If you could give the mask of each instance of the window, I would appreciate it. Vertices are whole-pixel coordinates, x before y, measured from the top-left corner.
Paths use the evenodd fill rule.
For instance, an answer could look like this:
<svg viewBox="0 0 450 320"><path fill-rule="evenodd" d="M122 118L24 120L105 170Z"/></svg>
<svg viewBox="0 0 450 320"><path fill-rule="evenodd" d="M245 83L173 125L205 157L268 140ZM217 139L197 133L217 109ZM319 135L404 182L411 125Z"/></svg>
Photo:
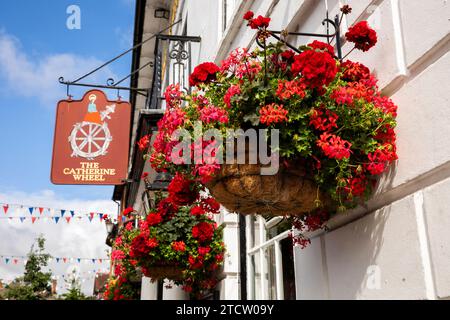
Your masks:
<svg viewBox="0 0 450 320"><path fill-rule="evenodd" d="M282 217L275 217L268 220L261 216L247 216L246 220L247 228L247 286L248 298L251 300L267 299L280 300L288 300L295 299L295 280L292 243L288 238L289 228Z"/></svg>
<svg viewBox="0 0 450 320"><path fill-rule="evenodd" d="M219 24L219 40L221 39L224 33L230 24L234 11L237 1L238 0L223 0L219 1L219 20L218 18Z"/></svg>

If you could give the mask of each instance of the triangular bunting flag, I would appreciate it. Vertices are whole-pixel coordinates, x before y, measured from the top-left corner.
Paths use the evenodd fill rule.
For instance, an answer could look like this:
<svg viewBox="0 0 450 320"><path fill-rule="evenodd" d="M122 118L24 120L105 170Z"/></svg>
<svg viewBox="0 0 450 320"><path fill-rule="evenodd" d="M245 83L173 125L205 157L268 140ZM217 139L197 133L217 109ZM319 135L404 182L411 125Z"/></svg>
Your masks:
<svg viewBox="0 0 450 320"><path fill-rule="evenodd" d="M7 215L8 208L9 210L9 206L8 205L4 205L3 207L5 215L6 213Z"/></svg>
<svg viewBox="0 0 450 320"><path fill-rule="evenodd" d="M67 258L64 257L63 260L64 264L65 263L67 262Z"/></svg>
<svg viewBox="0 0 450 320"><path fill-rule="evenodd" d="M100 221L104 220L103 219L103 215L104 214L100 213L99 214Z"/></svg>
<svg viewBox="0 0 450 320"><path fill-rule="evenodd" d="M39 207L38 209L40 214L42 215L43 209L45 208Z"/></svg>
<svg viewBox="0 0 450 320"><path fill-rule="evenodd" d="M94 217L94 214L96 213L90 213L90 220L91 222Z"/></svg>
<svg viewBox="0 0 450 320"><path fill-rule="evenodd" d="M66 210L61 210L61 217L63 217L65 213Z"/></svg>
<svg viewBox="0 0 450 320"><path fill-rule="evenodd" d="M5 258L5 263L8 264L10 260L9 258Z"/></svg>
<svg viewBox="0 0 450 320"><path fill-rule="evenodd" d="M31 214L32 216L34 208L33 207L29 207L30 216Z"/></svg>
<svg viewBox="0 0 450 320"><path fill-rule="evenodd" d="M71 216L74 217L75 213L73 210L71 211L70 212Z"/></svg>
<svg viewBox="0 0 450 320"><path fill-rule="evenodd" d="M70 224L71 217L67 217L65 218L68 224L69 222Z"/></svg>
<svg viewBox="0 0 450 320"><path fill-rule="evenodd" d="M78 263L81 263L81 259L79 258L77 258Z"/></svg>
<svg viewBox="0 0 450 320"><path fill-rule="evenodd" d="M18 262L18 259L14 259L13 262L15 264L19 263Z"/></svg>
<svg viewBox="0 0 450 320"><path fill-rule="evenodd" d="M32 223L33 224L34 224L37 218L35 217L31 217Z"/></svg>
<svg viewBox="0 0 450 320"><path fill-rule="evenodd" d="M56 223L57 224L60 218L61 217L54 217L54 219Z"/></svg>
<svg viewBox="0 0 450 320"><path fill-rule="evenodd" d="M22 223L23 223L23 221L27 218L23 217L21 217L19 218Z"/></svg>
<svg viewBox="0 0 450 320"><path fill-rule="evenodd" d="M56 262L59 263L60 258L56 258Z"/></svg>
<svg viewBox="0 0 450 320"><path fill-rule="evenodd" d="M92 259L92 262L95 264L96 259Z"/></svg>
<svg viewBox="0 0 450 320"><path fill-rule="evenodd" d="M99 262L102 263L102 259L99 259Z"/></svg>

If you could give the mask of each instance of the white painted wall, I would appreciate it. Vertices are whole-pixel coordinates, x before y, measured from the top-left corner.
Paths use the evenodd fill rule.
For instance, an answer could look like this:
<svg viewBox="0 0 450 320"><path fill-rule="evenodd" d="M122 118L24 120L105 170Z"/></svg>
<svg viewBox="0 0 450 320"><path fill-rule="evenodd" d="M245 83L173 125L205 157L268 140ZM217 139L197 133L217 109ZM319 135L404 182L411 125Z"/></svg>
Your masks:
<svg viewBox="0 0 450 320"><path fill-rule="evenodd" d="M442 0L327 0L331 18L337 13L340 5L347 3L353 7L353 12L344 20L343 33L355 20L368 19L377 32L379 41L376 47L364 55L354 51L350 58L364 63L376 73L383 89L398 105L398 163L382 180L374 198L366 206L348 213L330 222L330 226L335 229L326 234L319 234L314 238L310 247L304 250L295 249L297 299L439 299L450 298L450 199L450 91L450 41L450 2ZM231 24L224 33L219 30L220 1L202 0L181 1L180 14L187 17L189 35L202 37L201 47L193 51L193 65L207 61L221 61L234 47L252 47L254 32L245 26L242 16L248 9L272 17L272 27L281 29L287 26L289 31L323 32L322 20L324 16L325 0L236 0ZM228 223L225 235L229 255L224 263L227 279L223 282L221 298L226 299L238 299L239 278L237 216L228 214L221 218ZM310 39L299 39L297 44L305 43ZM343 53L348 52L349 46L344 44Z"/></svg>

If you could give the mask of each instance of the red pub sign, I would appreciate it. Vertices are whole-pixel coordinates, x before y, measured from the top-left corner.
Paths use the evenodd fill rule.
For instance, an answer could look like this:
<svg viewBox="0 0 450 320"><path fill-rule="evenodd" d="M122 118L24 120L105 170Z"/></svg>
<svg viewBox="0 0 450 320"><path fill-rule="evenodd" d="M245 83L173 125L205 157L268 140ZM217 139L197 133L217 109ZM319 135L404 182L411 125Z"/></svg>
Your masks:
<svg viewBox="0 0 450 320"><path fill-rule="evenodd" d="M129 102L108 100L104 92L97 90L91 90L85 93L81 100L63 100L58 102L56 117L51 176L52 184L70 184L117 185L122 184L127 175L128 161L131 108Z"/></svg>

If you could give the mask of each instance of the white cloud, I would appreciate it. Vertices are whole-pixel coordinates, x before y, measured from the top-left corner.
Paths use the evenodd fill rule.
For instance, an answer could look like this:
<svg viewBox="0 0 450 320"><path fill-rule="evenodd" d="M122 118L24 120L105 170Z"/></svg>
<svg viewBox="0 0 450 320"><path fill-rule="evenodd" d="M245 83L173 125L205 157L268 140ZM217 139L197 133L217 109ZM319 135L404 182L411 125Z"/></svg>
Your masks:
<svg viewBox="0 0 450 320"><path fill-rule="evenodd" d="M8 89L18 95L29 97L37 97L42 104L54 107L57 101L65 97L66 88L57 82L61 75L67 80L73 81L78 77L102 64L103 62L94 57L87 57L66 53L48 55L34 59L28 55L23 51L23 47L18 39L2 30L0 30L0 77L5 79ZM107 78L117 78L109 68L105 67L93 75L88 78L90 83L98 83L105 84Z"/></svg>
<svg viewBox="0 0 450 320"><path fill-rule="evenodd" d="M46 251L55 257L90 258L106 258L109 247L105 245L106 233L105 225L96 218L91 222L87 219L72 219L69 224L62 218L57 224L50 220L37 220L33 225L30 218L21 223L19 219L0 219L0 255L26 256L35 239L39 234L43 234L46 239ZM60 199L53 191L45 190L40 192L28 194L23 192L16 192L0 193L0 203L22 204L37 207L46 207L60 209L70 209L86 212L103 212L115 215L117 211L117 205L113 201L101 200L93 200L89 201L76 199ZM55 276L59 275L58 286L64 286L65 283L61 276L67 274L74 266L78 267L81 273L81 278L86 280L82 284L83 291L87 294L92 294L95 273L93 269L109 271L109 260L102 263L87 261L83 261L79 265L76 260L71 263L53 260L50 264L50 268ZM12 261L6 264L3 258L0 262L0 279L9 281L23 274L24 264L13 265ZM11 207L6 215L0 207L0 217L17 216L31 216L27 208ZM44 211L42 215L35 211L32 216L41 217L46 217L57 214Z"/></svg>

